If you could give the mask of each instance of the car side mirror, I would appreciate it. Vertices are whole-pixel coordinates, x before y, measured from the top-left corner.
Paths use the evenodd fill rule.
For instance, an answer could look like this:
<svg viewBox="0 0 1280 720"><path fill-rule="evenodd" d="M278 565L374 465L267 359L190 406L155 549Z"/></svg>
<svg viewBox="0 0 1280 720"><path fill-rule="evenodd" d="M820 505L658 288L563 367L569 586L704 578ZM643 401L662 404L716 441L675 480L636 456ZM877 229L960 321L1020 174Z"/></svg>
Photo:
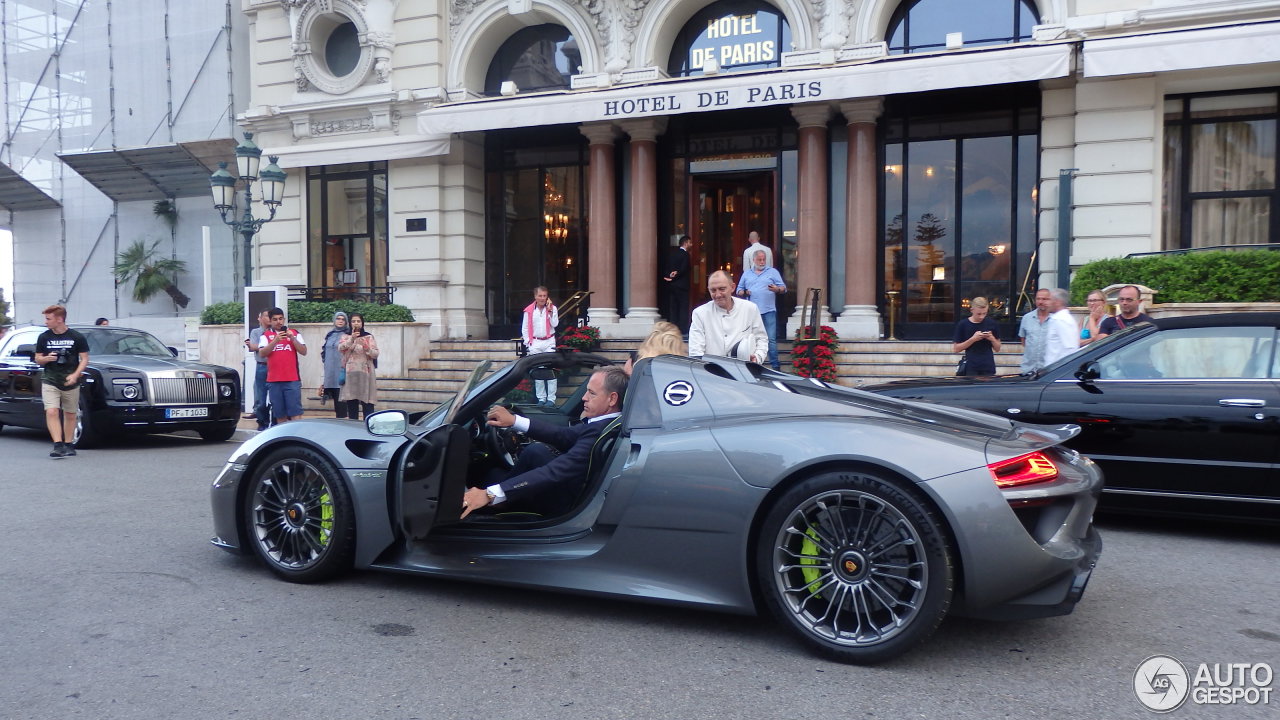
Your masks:
<svg viewBox="0 0 1280 720"><path fill-rule="evenodd" d="M1101 377L1101 372L1099 364L1095 361L1090 361L1082 364L1074 374L1075 378L1082 382L1089 382L1097 379Z"/></svg>
<svg viewBox="0 0 1280 720"><path fill-rule="evenodd" d="M386 410L373 413L366 418L366 426L370 434L377 436L393 436L406 434L408 424L408 415L402 410Z"/></svg>
<svg viewBox="0 0 1280 720"><path fill-rule="evenodd" d="M30 359L34 360L35 348L35 344L22 344L17 347L15 355L20 356L24 356Z"/></svg>
<svg viewBox="0 0 1280 720"><path fill-rule="evenodd" d="M172 356L176 358L179 354L177 349L173 346L169 346L166 348L170 351Z"/></svg>

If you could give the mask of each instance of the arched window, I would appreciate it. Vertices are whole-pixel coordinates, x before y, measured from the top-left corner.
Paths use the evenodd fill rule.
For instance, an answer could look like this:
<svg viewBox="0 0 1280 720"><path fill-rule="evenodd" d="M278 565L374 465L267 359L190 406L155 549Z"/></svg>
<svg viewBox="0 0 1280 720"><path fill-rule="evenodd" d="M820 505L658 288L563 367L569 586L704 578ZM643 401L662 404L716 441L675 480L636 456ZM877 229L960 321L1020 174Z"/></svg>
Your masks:
<svg viewBox="0 0 1280 720"><path fill-rule="evenodd" d="M1029 0L972 0L961 3L950 0L906 0L896 10L889 24L887 35L890 54L906 54L944 49L946 45L946 34L961 32L965 46L997 45L1030 40L1033 25L1038 24L1038 16L1035 8Z"/></svg>
<svg viewBox="0 0 1280 720"><path fill-rule="evenodd" d="M682 29L674 45L668 68L669 74L674 77L700 76L713 67L718 71L756 70L779 67L782 53L790 50L791 34L786 18L777 8L758 0L721 0L708 6L694 16Z"/></svg>
<svg viewBox="0 0 1280 720"><path fill-rule="evenodd" d="M499 48L488 70L485 86L486 95L497 96L504 81L512 81L520 92L569 88L571 76L580 72L581 54L576 41L565 27L554 24L544 24L522 29L513 35Z"/></svg>

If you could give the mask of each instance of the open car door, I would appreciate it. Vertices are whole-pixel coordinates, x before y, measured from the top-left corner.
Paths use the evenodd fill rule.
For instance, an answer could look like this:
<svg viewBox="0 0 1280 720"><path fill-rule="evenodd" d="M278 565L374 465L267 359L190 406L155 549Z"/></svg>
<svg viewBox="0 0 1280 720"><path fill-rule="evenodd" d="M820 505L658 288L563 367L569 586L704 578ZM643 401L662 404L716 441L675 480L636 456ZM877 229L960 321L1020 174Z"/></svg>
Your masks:
<svg viewBox="0 0 1280 720"><path fill-rule="evenodd" d="M401 527L406 537L415 540L425 538L433 527L459 522L465 482L446 482L450 478L466 477L470 452L470 439L465 429L455 421L467 395L487 372L491 363L484 361L477 366L452 400L451 408L441 424L413 440L400 457L397 464L397 495Z"/></svg>

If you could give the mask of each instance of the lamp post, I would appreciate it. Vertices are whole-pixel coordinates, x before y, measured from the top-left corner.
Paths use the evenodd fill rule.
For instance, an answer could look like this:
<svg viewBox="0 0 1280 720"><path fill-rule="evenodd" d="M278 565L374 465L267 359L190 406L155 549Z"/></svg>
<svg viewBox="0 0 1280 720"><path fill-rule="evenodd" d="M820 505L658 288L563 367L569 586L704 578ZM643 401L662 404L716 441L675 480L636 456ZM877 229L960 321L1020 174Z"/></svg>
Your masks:
<svg viewBox="0 0 1280 720"><path fill-rule="evenodd" d="M210 184L214 205L227 225L242 235L244 243L244 283L246 287L252 285L252 238L260 229L263 224L272 220L282 201L286 175L276 164L278 158L274 156L269 157L269 165L258 173L262 150L252 141L252 133L244 132L244 140L235 147L237 178L227 171L227 162L219 162L219 169L210 176ZM261 182L262 200L269 210L269 216L265 218L254 218L251 210L252 200L251 189L254 182ZM239 220L235 219L236 203L235 196L237 181L244 181L243 213Z"/></svg>

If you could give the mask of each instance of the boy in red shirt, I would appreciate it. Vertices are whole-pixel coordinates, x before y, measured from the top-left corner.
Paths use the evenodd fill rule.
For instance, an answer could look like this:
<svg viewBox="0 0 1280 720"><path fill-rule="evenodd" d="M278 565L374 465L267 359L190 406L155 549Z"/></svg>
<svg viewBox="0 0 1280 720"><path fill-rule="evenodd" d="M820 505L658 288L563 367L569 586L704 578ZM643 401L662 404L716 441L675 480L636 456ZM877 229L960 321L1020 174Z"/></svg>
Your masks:
<svg viewBox="0 0 1280 720"><path fill-rule="evenodd" d="M301 335L285 326L283 309L274 307L267 310L271 327L262 334L259 344L258 353L267 360L267 393L277 424L302 418L301 389L298 355L307 355L307 348Z"/></svg>

